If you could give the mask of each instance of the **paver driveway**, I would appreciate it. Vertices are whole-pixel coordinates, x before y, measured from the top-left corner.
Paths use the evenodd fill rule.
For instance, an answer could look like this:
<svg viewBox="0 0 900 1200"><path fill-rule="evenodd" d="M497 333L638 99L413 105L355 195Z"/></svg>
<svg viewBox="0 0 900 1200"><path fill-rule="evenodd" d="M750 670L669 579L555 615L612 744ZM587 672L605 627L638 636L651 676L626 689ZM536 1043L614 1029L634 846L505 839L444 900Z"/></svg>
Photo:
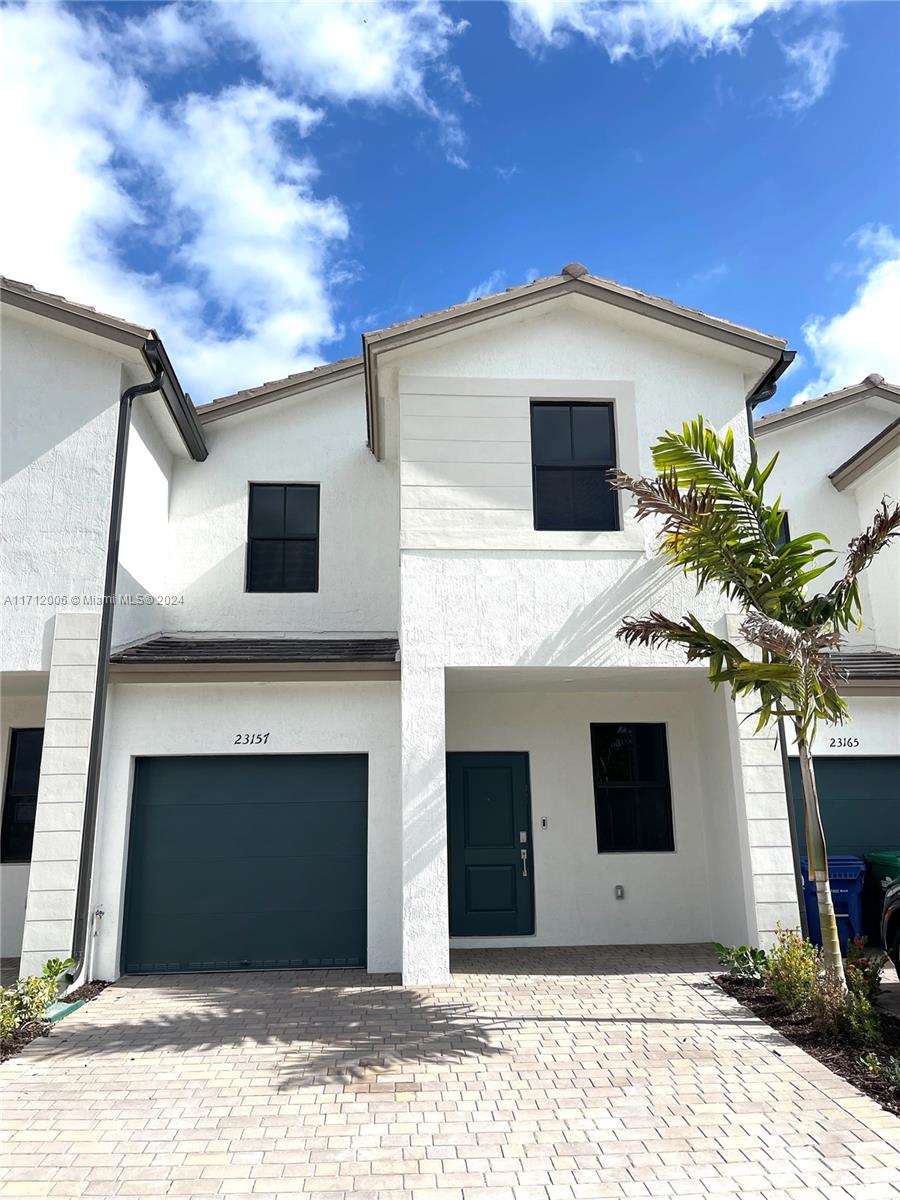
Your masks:
<svg viewBox="0 0 900 1200"><path fill-rule="evenodd" d="M668 1196L867 1200L900 1196L900 1123L772 1032L708 983L709 952L701 947L472 952L456 955L453 986L431 990L403 990L394 979L335 972L173 976L124 980L3 1068L6 1126L12 1128L0 1195L56 1196L358 1195L370 1200L490 1200Z"/></svg>

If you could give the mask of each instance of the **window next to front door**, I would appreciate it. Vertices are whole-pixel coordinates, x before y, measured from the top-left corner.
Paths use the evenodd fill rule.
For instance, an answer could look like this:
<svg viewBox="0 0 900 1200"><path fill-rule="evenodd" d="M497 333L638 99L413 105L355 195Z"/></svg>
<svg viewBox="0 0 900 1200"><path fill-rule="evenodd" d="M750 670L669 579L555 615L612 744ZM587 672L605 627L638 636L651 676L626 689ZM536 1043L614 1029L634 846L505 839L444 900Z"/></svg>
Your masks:
<svg viewBox="0 0 900 1200"><path fill-rule="evenodd" d="M4 862L28 863L31 859L43 739L43 728L24 728L11 731L0 839L0 858Z"/></svg>
<svg viewBox="0 0 900 1200"><path fill-rule="evenodd" d="M314 592L318 590L319 484L294 484L250 483L246 591L251 592L281 593Z"/></svg>
<svg viewBox="0 0 900 1200"><path fill-rule="evenodd" d="M591 738L598 853L674 851L674 836L665 724L659 723L616 724L618 723L591 724Z"/></svg>
<svg viewBox="0 0 900 1200"><path fill-rule="evenodd" d="M608 471L616 465L614 412L612 402L535 402L531 403L531 436L533 475L534 525L536 530L596 531L617 530L619 526L619 508L617 494L609 484Z"/></svg>

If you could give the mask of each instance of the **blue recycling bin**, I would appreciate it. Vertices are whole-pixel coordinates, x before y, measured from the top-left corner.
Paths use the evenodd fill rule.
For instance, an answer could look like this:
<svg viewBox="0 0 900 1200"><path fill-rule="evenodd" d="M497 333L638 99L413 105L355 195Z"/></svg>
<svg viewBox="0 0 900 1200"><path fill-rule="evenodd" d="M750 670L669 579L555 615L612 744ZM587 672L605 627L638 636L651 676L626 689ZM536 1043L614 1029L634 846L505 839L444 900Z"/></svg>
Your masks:
<svg viewBox="0 0 900 1200"><path fill-rule="evenodd" d="M864 936L862 904L862 898L866 867L864 860L854 856L829 856L828 861L830 881L842 954L846 957L851 939ZM800 860L810 941L821 947L822 941L815 885L809 881L808 859L804 856Z"/></svg>

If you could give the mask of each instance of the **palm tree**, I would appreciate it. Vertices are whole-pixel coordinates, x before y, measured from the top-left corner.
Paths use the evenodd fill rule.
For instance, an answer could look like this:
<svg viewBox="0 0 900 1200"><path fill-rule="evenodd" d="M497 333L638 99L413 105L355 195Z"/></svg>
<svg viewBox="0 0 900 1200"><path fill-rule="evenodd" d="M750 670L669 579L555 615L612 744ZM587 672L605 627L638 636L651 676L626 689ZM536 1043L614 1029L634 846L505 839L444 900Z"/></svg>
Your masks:
<svg viewBox="0 0 900 1200"><path fill-rule="evenodd" d="M736 465L732 431L721 437L699 417L678 433L666 432L652 448L655 478L632 478L618 468L609 474L614 487L633 494L638 521L653 515L661 519L659 551L673 564L695 579L698 587L715 586L742 611L741 637L755 649L749 652L708 630L693 612L677 620L653 610L645 617L626 616L616 634L629 644L682 646L689 661L707 660L713 686L729 685L733 697L755 694L759 730L782 718L792 725L800 761L809 872L816 889L826 975L841 990L846 988L828 872L827 853L811 752L819 722L841 723L850 715L838 688L842 678L832 656L849 628L860 626L859 576L881 549L900 534L900 507L883 499L869 528L851 541L842 574L826 592L808 595L808 584L837 564L837 557L824 533L808 533L782 541L784 514L779 498L767 504L763 492L778 455L760 470L754 445L747 470Z"/></svg>

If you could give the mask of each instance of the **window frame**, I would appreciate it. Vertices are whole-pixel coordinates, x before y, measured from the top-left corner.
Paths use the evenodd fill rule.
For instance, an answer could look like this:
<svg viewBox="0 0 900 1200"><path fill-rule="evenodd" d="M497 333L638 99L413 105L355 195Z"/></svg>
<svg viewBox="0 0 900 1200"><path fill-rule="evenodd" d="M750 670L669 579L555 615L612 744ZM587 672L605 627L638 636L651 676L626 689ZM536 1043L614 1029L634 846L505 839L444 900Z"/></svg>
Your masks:
<svg viewBox="0 0 900 1200"><path fill-rule="evenodd" d="M598 471L602 473L603 481L608 487L608 472L619 465L619 449L615 399L578 399L543 397L531 397L529 404L529 427L530 437L533 527L536 532L553 533L599 533L622 532L621 503L619 493L610 487L614 521L611 526L602 528L586 527L562 529L548 527L538 523L538 471L562 470L573 471ZM564 407L570 410L578 408L604 408L609 410L610 425L611 461L600 463L578 463L573 461L570 465L559 463L542 463L537 461L535 453L534 416L536 408L548 408L552 406Z"/></svg>
<svg viewBox="0 0 900 1200"><path fill-rule="evenodd" d="M594 813L598 855L617 854L667 854L676 853L675 819L668 723L663 721L598 721L590 723L591 777L594 796ZM667 845L653 848L642 847L626 848L604 844L604 828L601 822L601 792L605 791L628 790L638 793L643 789L663 790L667 801ZM594 729L606 726L625 726L633 728L644 725L651 726L661 731L662 741L660 762L664 770L664 778L658 779L641 778L623 782L599 784L597 780L595 741Z"/></svg>
<svg viewBox="0 0 900 1200"><path fill-rule="evenodd" d="M16 726L10 728L6 751L5 775L4 779L2 816L0 816L0 862L7 864L29 864L32 860L32 854L35 822L32 822L31 839L27 855L22 856L10 853L7 848L12 822L13 801L31 798L32 792L20 792L14 795L12 788L16 741L20 733L41 733L41 759L43 750L44 726ZM39 791L40 763L39 759L37 784L33 795L36 809Z"/></svg>
<svg viewBox="0 0 900 1200"><path fill-rule="evenodd" d="M310 595L319 593L320 577L320 564L319 560L321 533L321 483L314 481L252 480L248 482L247 505L247 530L245 556L244 589L245 594L260 595ZM314 538L306 537L285 537L275 538L253 537L251 531L253 490L257 487L285 488L285 501L288 488L316 489L316 533ZM260 542L311 542L315 542L314 577L314 587L300 589L290 588L265 589L251 587L251 550L253 541Z"/></svg>

